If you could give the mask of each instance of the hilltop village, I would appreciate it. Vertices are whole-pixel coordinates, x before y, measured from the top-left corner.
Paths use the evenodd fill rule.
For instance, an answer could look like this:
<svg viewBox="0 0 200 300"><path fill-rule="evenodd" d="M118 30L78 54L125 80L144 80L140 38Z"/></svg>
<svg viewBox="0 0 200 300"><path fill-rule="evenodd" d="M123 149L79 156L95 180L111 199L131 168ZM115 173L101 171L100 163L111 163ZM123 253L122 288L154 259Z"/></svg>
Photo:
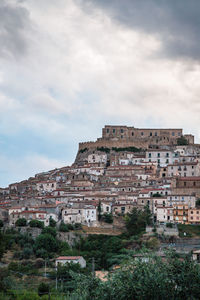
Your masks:
<svg viewBox="0 0 200 300"><path fill-rule="evenodd" d="M124 216L135 208L143 209L148 206L155 224L177 223L186 224L200 224L200 207L198 207L200 196L200 145L194 143L194 136L190 134L183 134L183 129L141 129L124 126L105 126L102 131L102 137L93 142L80 143L75 161L72 165L37 174L35 176L21 182L13 183L5 188L0 188L0 218L6 226L15 227L17 220L25 218L28 222L32 220L43 221L45 226L49 225L51 218L58 224L62 222L66 224L80 224L90 227L98 227L102 226L100 219L109 223L119 216Z"/></svg>

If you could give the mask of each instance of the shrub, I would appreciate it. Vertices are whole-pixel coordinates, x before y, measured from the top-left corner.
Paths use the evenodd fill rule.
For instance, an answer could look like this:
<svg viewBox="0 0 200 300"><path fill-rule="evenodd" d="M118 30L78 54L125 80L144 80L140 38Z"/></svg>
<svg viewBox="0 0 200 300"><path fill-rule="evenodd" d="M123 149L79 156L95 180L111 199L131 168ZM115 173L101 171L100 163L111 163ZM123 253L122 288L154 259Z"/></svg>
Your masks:
<svg viewBox="0 0 200 300"><path fill-rule="evenodd" d="M122 147L124 148L120 147L119 148L115 147L112 147L112 150L118 152L122 152L126 151L131 152L140 152L143 150L141 148L137 148L133 146L134 147Z"/></svg>
<svg viewBox="0 0 200 300"><path fill-rule="evenodd" d="M47 251L45 249L41 248L42 249L37 249L36 252L36 257L43 258L44 259L49 257L47 256L49 256Z"/></svg>
<svg viewBox="0 0 200 300"><path fill-rule="evenodd" d="M24 248L22 254L21 258L25 259L29 259L32 254L33 256L33 252L32 248L26 248L28 247Z"/></svg>
<svg viewBox="0 0 200 300"><path fill-rule="evenodd" d="M74 230L74 226L71 224L67 224L69 230Z"/></svg>
<svg viewBox="0 0 200 300"><path fill-rule="evenodd" d="M172 223L168 223L167 222L166 227L171 228L173 227L173 224Z"/></svg>
<svg viewBox="0 0 200 300"><path fill-rule="evenodd" d="M74 225L74 229L77 230L82 229L82 224L80 223L75 223Z"/></svg>
<svg viewBox="0 0 200 300"><path fill-rule="evenodd" d="M15 225L21 227L23 227L27 225L27 220L24 218L20 218L16 221Z"/></svg>
<svg viewBox="0 0 200 300"><path fill-rule="evenodd" d="M62 232L69 232L69 229L67 224L65 224L62 220L59 227L59 231Z"/></svg>
<svg viewBox="0 0 200 300"><path fill-rule="evenodd" d="M35 264L34 265L37 269L40 268L44 267L44 260L40 258L38 258L35 260Z"/></svg>
<svg viewBox="0 0 200 300"><path fill-rule="evenodd" d="M31 227L38 228L44 228L44 222L37 220L31 220L29 223L30 228Z"/></svg>
<svg viewBox="0 0 200 300"><path fill-rule="evenodd" d="M196 206L200 206L200 199L199 197L196 201Z"/></svg>
<svg viewBox="0 0 200 300"><path fill-rule="evenodd" d="M89 149L87 148L83 148L85 149L82 149L78 152L83 153Z"/></svg>
<svg viewBox="0 0 200 300"><path fill-rule="evenodd" d="M97 151L106 152L104 153L109 153L110 151L110 149L106 147L97 147Z"/></svg>
<svg viewBox="0 0 200 300"><path fill-rule="evenodd" d="M104 222L109 223L113 223L113 217L111 213L104 213L101 218Z"/></svg>
<svg viewBox="0 0 200 300"><path fill-rule="evenodd" d="M51 217L50 216L49 222L49 226L52 227L56 227L56 221Z"/></svg>
<svg viewBox="0 0 200 300"><path fill-rule="evenodd" d="M158 239L155 237L154 237L150 239L146 242L146 247L151 249L155 250L159 249L160 244Z"/></svg>
<svg viewBox="0 0 200 300"><path fill-rule="evenodd" d="M45 283L41 283L38 287L38 294L41 298L41 296L49 294L49 289L50 291L49 285Z"/></svg>
<svg viewBox="0 0 200 300"><path fill-rule="evenodd" d="M56 252L58 249L58 242L51 234L45 233L46 234L42 234L37 237L35 243L35 249L36 251L42 248L46 250L48 253L51 252Z"/></svg>
<svg viewBox="0 0 200 300"><path fill-rule="evenodd" d="M48 226L49 227L45 227L42 231L42 234L49 234L53 236L54 237L56 237L57 233L55 228Z"/></svg>

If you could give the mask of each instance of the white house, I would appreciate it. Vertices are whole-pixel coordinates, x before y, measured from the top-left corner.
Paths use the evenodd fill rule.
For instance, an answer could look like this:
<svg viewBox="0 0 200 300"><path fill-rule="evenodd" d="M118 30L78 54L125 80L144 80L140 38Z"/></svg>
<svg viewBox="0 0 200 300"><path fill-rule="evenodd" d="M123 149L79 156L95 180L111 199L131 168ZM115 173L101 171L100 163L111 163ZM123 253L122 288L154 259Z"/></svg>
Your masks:
<svg viewBox="0 0 200 300"><path fill-rule="evenodd" d="M80 264L81 267L84 268L86 267L86 263L85 259L81 256L61 256L57 258L56 259L55 263L56 267L57 270L58 265L62 265L62 266L68 263L76 263Z"/></svg>
<svg viewBox="0 0 200 300"><path fill-rule="evenodd" d="M159 222L165 222L169 223L170 222L172 223L174 219L173 216L173 207L157 206L156 219Z"/></svg>
<svg viewBox="0 0 200 300"><path fill-rule="evenodd" d="M185 205L184 204L188 205L189 208L195 208L196 204L196 196L192 195L168 195L167 198L167 205L169 206L173 206L175 204L181 204Z"/></svg>
<svg viewBox="0 0 200 300"><path fill-rule="evenodd" d="M166 166L175 162L179 160L178 159L179 153L176 153L172 151L168 150L158 149L160 150L155 149L157 150L150 149L152 150L147 150L146 153L145 161L147 162L151 162L162 167Z"/></svg>
<svg viewBox="0 0 200 300"><path fill-rule="evenodd" d="M91 226L96 224L97 217L96 216L96 207L92 205L88 205L81 203L77 203L73 205L74 206L64 208L62 212L62 218L64 222L64 223L69 224L79 223L84 224L90 226L91 224Z"/></svg>

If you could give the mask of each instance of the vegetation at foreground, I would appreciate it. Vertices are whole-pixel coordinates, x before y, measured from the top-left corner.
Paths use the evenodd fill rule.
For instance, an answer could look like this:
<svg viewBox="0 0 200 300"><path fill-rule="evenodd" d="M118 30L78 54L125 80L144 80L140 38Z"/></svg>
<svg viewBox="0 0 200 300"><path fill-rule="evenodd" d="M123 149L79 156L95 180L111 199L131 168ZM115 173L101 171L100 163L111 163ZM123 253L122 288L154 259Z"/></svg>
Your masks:
<svg viewBox="0 0 200 300"><path fill-rule="evenodd" d="M131 300L135 299L152 300L174 300L186 300L188 299L199 300L200 272L200 267L188 259L182 260L178 259L171 253L164 262L159 258L148 256L146 262L131 259L118 270L108 276L108 280L104 282L96 278L91 275L69 271L69 277L62 283L62 291L68 300L116 300ZM28 298L21 295L15 296L11 299L21 300L30 299L40 299L35 292L35 295ZM56 292L52 284L50 287L50 293L54 294ZM48 299L48 295L41 297L41 299ZM59 278L64 278L65 272L62 277L62 271ZM53 295L51 299L57 299ZM4 294L6 300L6 290ZM46 288L44 293L48 292ZM61 289L60 292L60 297L62 294Z"/></svg>

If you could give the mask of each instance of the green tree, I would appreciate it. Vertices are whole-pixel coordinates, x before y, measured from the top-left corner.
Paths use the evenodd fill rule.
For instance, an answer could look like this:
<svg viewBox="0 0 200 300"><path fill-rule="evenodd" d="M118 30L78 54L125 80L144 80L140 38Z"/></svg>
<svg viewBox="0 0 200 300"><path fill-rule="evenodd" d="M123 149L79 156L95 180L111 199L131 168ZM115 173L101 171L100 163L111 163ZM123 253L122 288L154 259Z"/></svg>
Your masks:
<svg viewBox="0 0 200 300"><path fill-rule="evenodd" d="M46 234L42 234L37 237L35 243L35 250L43 249L47 251L48 252L56 252L58 250L59 246L59 244L57 240L51 234L45 233Z"/></svg>
<svg viewBox="0 0 200 300"><path fill-rule="evenodd" d="M156 197L157 198L162 197L162 195L157 192L153 194L152 197Z"/></svg>
<svg viewBox="0 0 200 300"><path fill-rule="evenodd" d="M101 201L99 201L97 209L98 221L102 220L101 219L101 211L102 213L101 205Z"/></svg>
<svg viewBox="0 0 200 300"><path fill-rule="evenodd" d="M67 224L65 224L62 220L59 227L59 231L62 232L69 232L69 229Z"/></svg>
<svg viewBox="0 0 200 300"><path fill-rule="evenodd" d="M40 228L44 228L44 222L37 220L32 220L29 222L29 226L31 227Z"/></svg>
<svg viewBox="0 0 200 300"><path fill-rule="evenodd" d="M24 218L20 218L16 221L15 225L21 227L23 227L27 225L27 220Z"/></svg>
<svg viewBox="0 0 200 300"><path fill-rule="evenodd" d="M0 259L1 259L6 249L6 242L5 235L4 234L0 232Z"/></svg>
<svg viewBox="0 0 200 300"><path fill-rule="evenodd" d="M188 145L188 143L187 139L183 136L181 136L181 137L177 139L177 145Z"/></svg>
<svg viewBox="0 0 200 300"><path fill-rule="evenodd" d="M150 225L151 223L151 215L150 211L148 207L145 207L144 210L136 209L138 208L133 208L133 210L125 216L125 222L127 231L129 235L135 235L139 234L144 231L145 231L146 225Z"/></svg>
<svg viewBox="0 0 200 300"><path fill-rule="evenodd" d="M42 230L42 234L49 234L53 236L55 238L57 234L56 230L57 229L49 226L47 227L46 227Z"/></svg>
<svg viewBox="0 0 200 300"><path fill-rule="evenodd" d="M102 216L102 220L107 223L113 223L113 215L110 213L104 213Z"/></svg>
<svg viewBox="0 0 200 300"><path fill-rule="evenodd" d="M200 199L199 197L196 201L196 206L200 206Z"/></svg>
<svg viewBox="0 0 200 300"><path fill-rule="evenodd" d="M49 226L52 227L56 227L56 221L51 217L50 216L49 222Z"/></svg>

